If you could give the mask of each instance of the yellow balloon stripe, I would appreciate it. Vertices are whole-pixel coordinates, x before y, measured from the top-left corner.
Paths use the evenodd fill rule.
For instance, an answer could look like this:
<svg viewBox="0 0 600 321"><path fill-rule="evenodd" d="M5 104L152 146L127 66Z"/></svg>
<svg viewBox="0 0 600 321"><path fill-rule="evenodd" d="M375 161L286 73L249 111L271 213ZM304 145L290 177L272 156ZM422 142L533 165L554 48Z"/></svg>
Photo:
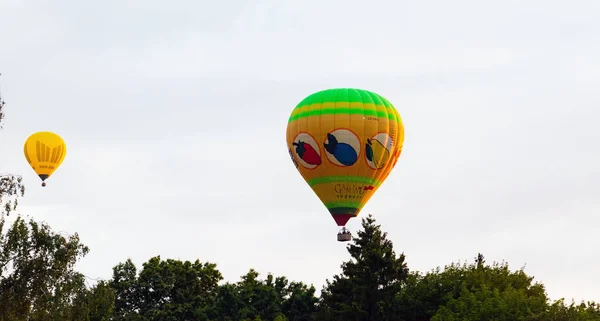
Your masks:
<svg viewBox="0 0 600 321"><path fill-rule="evenodd" d="M365 184L371 184L375 186L380 186L381 182L377 180L373 180L372 178L356 176L325 176L323 177L316 177L307 181L308 185L312 187L316 185L342 181L354 183Z"/></svg>

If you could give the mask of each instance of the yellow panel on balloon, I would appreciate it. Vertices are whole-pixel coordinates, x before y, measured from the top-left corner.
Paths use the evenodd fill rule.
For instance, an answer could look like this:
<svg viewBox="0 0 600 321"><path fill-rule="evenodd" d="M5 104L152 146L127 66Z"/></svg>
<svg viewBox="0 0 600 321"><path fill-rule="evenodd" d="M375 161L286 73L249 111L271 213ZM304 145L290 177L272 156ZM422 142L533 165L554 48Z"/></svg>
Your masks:
<svg viewBox="0 0 600 321"><path fill-rule="evenodd" d="M404 128L399 113L389 101L381 96L369 91L358 89L341 88L321 91L310 95L297 105L289 118L286 139L291 158L301 175L325 205L339 226L344 226L350 218L357 216L365 204L386 178L395 165L401 153L404 140Z"/></svg>

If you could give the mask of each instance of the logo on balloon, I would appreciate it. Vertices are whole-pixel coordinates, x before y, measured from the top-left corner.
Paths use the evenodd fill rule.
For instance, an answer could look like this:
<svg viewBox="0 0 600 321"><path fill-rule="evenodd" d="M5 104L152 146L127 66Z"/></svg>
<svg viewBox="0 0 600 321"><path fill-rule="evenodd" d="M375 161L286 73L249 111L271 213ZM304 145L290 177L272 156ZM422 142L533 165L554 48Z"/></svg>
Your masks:
<svg viewBox="0 0 600 321"><path fill-rule="evenodd" d="M367 191L374 191L375 187L371 185L341 183L334 186L333 190L336 195L337 199L362 199Z"/></svg>
<svg viewBox="0 0 600 321"><path fill-rule="evenodd" d="M313 169L320 165L322 162L320 149L316 141L312 136L307 133L299 133L292 142L293 148L297 157L298 162L304 167L308 169Z"/></svg>
<svg viewBox="0 0 600 321"><path fill-rule="evenodd" d="M325 141L323 145L327 153L327 157L329 161L338 166L344 167L347 166L352 166L357 160L360 153L360 142L357 136L349 130L345 129L338 129L328 133Z"/></svg>
<svg viewBox="0 0 600 321"><path fill-rule="evenodd" d="M391 152L393 148L393 141L391 137L386 133L379 133L368 139L365 145L365 158L368 166L374 169L381 169L386 166L389 161L391 157Z"/></svg>

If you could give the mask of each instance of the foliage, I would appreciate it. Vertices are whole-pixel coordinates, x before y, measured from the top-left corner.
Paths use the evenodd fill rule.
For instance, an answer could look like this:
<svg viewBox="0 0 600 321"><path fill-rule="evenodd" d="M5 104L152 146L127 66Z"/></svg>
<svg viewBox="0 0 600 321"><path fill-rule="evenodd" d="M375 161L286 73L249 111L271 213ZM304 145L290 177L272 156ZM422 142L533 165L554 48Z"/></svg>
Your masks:
<svg viewBox="0 0 600 321"><path fill-rule="evenodd" d="M370 215L363 220L363 228L348 248L350 260L342 264L342 273L328 280L319 300L315 295L315 288L300 282L290 282L286 277L269 274L261 280L257 271L251 269L236 282L219 284L223 278L215 264L167 259L156 256L144 263L139 271L130 259L114 266L112 280L101 281L90 287L86 286L84 276L74 270L75 263L89 251L81 244L78 235L64 237L53 232L48 225L17 216L9 227L3 215L0 225L0 321L126 321L185 320L212 321L267 321L389 320L418 321L489 320L558 321L569 320L600 321L600 306L593 302L566 305L562 299L552 303L548 299L543 286L522 270L511 271L506 263L486 264L482 253L470 264L454 263L425 273L409 272L404 255L396 255L391 242Z"/></svg>
<svg viewBox="0 0 600 321"><path fill-rule="evenodd" d="M24 196L25 188L22 182L22 177L14 174L2 174L0 177L0 220L6 215L8 216L12 211L16 210L18 203L18 198ZM5 103L0 95L0 129L2 125L5 115L4 111Z"/></svg>
<svg viewBox="0 0 600 321"><path fill-rule="evenodd" d="M409 273L404 254L397 256L393 248L392 242L387 239L387 233L382 232L379 225L376 225L373 217L369 215L361 221L363 229L347 248L352 260L342 263L342 275L335 275L333 281L328 281L322 293L319 318L323 320L368 320L372 321L396 319L395 296L400 290Z"/></svg>
<svg viewBox="0 0 600 321"><path fill-rule="evenodd" d="M287 321L308 320L315 311L317 301L314 287L308 287L302 283L290 282L284 277L275 277L269 274L265 280L259 280L257 271L251 270L236 283L218 284L222 277L215 264L173 260L162 260L156 256L145 263L138 276L135 265L130 259L113 267L113 277L109 284L115 291L115 320L212 320L283 320Z"/></svg>
<svg viewBox="0 0 600 321"><path fill-rule="evenodd" d="M152 258L144 264L138 276L136 272L136 267L130 259L113 268L113 278L110 283L115 292L115 314L117 320L208 320L212 306L215 300L218 282L223 278L213 263L201 263L198 259L194 262L173 260L161 260L160 256Z"/></svg>
<svg viewBox="0 0 600 321"><path fill-rule="evenodd" d="M9 174L2 174L0 177L0 220L6 215L7 216L17 208L18 204L18 199L23 196L25 192L25 188L22 182L22 177L17 175Z"/></svg>
<svg viewBox="0 0 600 321"><path fill-rule="evenodd" d="M506 263L486 264L482 253L470 264L455 263L425 273L409 272L404 255L396 255L391 243L371 216L363 219L363 229L348 247L350 260L342 264L342 273L327 281L319 300L315 295L315 288L299 282L290 282L286 277L269 274L261 280L257 271L251 269L236 282L219 284L223 277L214 264L151 257L139 271L130 259L114 266L112 280L102 281L90 287L86 286L84 276L74 271L74 264L89 251L79 240L77 234L66 238L53 232L49 226L17 216L14 222L6 229L6 216L0 222L0 321L32 320L105 321L203 320L208 321L244 320L248 321L363 320L429 320L433 321L474 320L520 320L527 321L600 320L600 306L593 302L566 305L562 299L554 302L548 300L544 287L521 269L512 272Z"/></svg>
<svg viewBox="0 0 600 321"><path fill-rule="evenodd" d="M547 307L544 312L535 317L532 318L528 321L596 321L600 320L600 305L594 302L590 302L577 304L573 302L569 305L564 304L564 298L556 301Z"/></svg>
<svg viewBox="0 0 600 321"><path fill-rule="evenodd" d="M445 302L431 319L432 321L451 320L521 320L530 318L543 312L548 300L543 286L538 283L532 283L533 278L526 275L522 269L515 272L510 271L507 264L501 264L495 263L491 266L484 265L483 255L479 254L474 265L458 267L455 264L446 269L461 269L462 278L452 283L460 285L454 288L445 298Z"/></svg>
<svg viewBox="0 0 600 321"><path fill-rule="evenodd" d="M492 316L494 320L518 320L538 314L545 310L547 299L543 285L536 283L532 283L533 278L526 275L523 269L511 273L507 264L498 264L486 265L483 255L479 253L474 264L452 264L445 267L444 271L437 269L423 275L415 272L410 276L406 285L399 293L397 298L398 306L405 320L475 320L486 319Z"/></svg>
<svg viewBox="0 0 600 321"><path fill-rule="evenodd" d="M42 320L67 319L68 308L71 304L77 293L85 289L84 277L73 269L77 259L82 257L88 252L88 248L80 243L78 234L66 238L53 232L48 225L31 220L27 222L19 215L10 227L5 229L7 221L5 217L0 217L0 303L0 320L20 320L28 318L32 320Z"/></svg>
<svg viewBox="0 0 600 321"><path fill-rule="evenodd" d="M315 295L315 288L299 282L290 282L284 277L275 277L269 273L264 281L258 279L259 273L251 269L246 275L242 276L240 281L234 284L226 283L219 288L216 305L215 320L240 320L247 319L252 320L258 318L262 320L285 320L289 321L310 320L317 309L317 299Z"/></svg>

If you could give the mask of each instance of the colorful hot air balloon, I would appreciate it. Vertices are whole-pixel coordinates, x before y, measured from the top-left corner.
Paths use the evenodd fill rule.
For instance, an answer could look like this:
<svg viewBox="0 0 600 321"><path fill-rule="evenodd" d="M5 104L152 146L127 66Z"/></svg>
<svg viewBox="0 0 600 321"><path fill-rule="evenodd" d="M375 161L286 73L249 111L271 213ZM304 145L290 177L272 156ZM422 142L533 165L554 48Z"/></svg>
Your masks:
<svg viewBox="0 0 600 321"><path fill-rule="evenodd" d="M38 132L31 135L26 141L24 147L24 153L28 162L36 173L42 180L42 186L46 186L45 180L49 178L53 173L62 163L66 155L66 145L62 138L57 134L50 132Z"/></svg>
<svg viewBox="0 0 600 321"><path fill-rule="evenodd" d="M345 226L349 219L358 215L365 204L387 177L395 165L401 153L404 140L404 128L400 115L391 103L381 96L369 91L358 89L341 88L321 91L307 97L299 103L293 111L288 121L286 141L291 158L301 175L327 208L335 221L342 229L338 235L338 241L349 241L352 237Z"/></svg>

